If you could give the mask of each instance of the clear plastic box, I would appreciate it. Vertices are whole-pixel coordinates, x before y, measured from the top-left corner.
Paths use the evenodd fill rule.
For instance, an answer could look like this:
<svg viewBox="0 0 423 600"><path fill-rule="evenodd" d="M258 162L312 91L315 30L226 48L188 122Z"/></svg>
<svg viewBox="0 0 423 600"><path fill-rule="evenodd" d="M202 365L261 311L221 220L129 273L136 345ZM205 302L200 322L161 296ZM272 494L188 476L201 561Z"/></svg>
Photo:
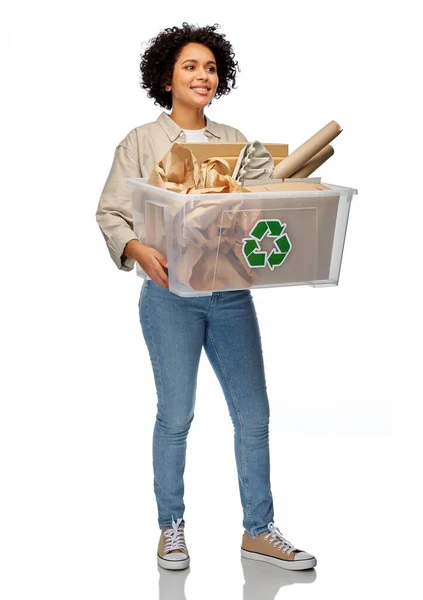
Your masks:
<svg viewBox="0 0 423 600"><path fill-rule="evenodd" d="M299 285L320 286L333 286L338 284L351 200L357 189L324 183L330 190L251 192L223 194L181 194L149 185L146 178L126 179L132 195L134 231L141 243L154 248L168 259L169 290L181 296L194 296L211 295L213 291L226 291L242 289ZM137 276L150 278L136 262ZM284 180L293 181L321 182L319 178Z"/></svg>

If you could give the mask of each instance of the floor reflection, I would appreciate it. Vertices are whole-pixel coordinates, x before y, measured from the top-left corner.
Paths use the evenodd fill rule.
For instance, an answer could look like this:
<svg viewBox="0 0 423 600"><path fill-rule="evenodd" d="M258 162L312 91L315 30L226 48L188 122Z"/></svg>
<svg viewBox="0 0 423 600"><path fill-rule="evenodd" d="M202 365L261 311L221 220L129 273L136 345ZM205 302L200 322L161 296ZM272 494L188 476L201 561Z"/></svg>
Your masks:
<svg viewBox="0 0 423 600"><path fill-rule="evenodd" d="M317 576L316 569L311 569L300 571L291 571L283 569L268 563L248 559L241 557L241 562L245 581L243 589L243 600L274 600L279 590L288 585L310 583L314 582Z"/></svg>
<svg viewBox="0 0 423 600"><path fill-rule="evenodd" d="M289 571L267 563L247 559L240 557L244 578L243 593L242 600L275 600L277 594L281 588L288 585L310 583L314 582L317 576L315 569L300 571ZM187 569L179 571L170 571L157 566L159 573L159 600L188 600L185 593L185 582L191 570L191 566ZM223 592L223 590L216 590L217 594Z"/></svg>
<svg viewBox="0 0 423 600"><path fill-rule="evenodd" d="M185 582L190 572L191 566L183 570L177 570L173 571L164 569L157 564L157 568L159 572L159 600L187 600L185 593Z"/></svg>

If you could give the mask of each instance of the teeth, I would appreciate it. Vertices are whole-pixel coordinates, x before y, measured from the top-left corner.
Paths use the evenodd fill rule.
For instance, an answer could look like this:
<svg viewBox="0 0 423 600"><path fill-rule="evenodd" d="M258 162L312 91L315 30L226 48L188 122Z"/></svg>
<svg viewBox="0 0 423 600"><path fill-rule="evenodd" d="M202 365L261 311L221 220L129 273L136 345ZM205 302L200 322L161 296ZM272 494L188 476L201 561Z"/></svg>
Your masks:
<svg viewBox="0 0 423 600"><path fill-rule="evenodd" d="M208 91L209 88L198 87L194 87L191 89L196 89L206 91Z"/></svg>

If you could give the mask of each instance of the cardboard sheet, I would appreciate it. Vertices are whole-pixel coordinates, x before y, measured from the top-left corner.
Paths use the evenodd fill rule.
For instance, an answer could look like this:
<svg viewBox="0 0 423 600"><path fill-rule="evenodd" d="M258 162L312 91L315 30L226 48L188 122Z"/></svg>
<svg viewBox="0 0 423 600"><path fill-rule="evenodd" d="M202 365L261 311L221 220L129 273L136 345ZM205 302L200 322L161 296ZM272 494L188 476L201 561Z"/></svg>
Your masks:
<svg viewBox="0 0 423 600"><path fill-rule="evenodd" d="M219 143L212 143L207 142L203 143L183 143L181 146L191 151L200 164L205 160L212 157L219 157L228 162L230 170L230 174L232 174L237 163L240 154L243 149L248 143L231 143L227 142ZM288 144L263 143L263 146L269 151L273 158L275 167L288 156Z"/></svg>
<svg viewBox="0 0 423 600"><path fill-rule="evenodd" d="M246 186L246 190L247 189L252 192L258 191L263 192L293 191L304 191L323 190L327 190L332 189L320 183L316 183L284 181L284 182L273 183L269 183L262 185L256 185Z"/></svg>
<svg viewBox="0 0 423 600"><path fill-rule="evenodd" d="M272 272L267 269L257 269L258 273L257 285L269 285L286 282L300 282L314 280L323 280L329 277L331 259L340 195L306 197L301 196L301 192L316 190L323 191L332 189L320 183L290 182L284 182L250 187L251 192L279 192L296 191L295 197L273 196L262 197L256 204L260 209L262 218L277 219L287 224L287 233L290 237L292 244L292 249L280 270L276 269Z"/></svg>

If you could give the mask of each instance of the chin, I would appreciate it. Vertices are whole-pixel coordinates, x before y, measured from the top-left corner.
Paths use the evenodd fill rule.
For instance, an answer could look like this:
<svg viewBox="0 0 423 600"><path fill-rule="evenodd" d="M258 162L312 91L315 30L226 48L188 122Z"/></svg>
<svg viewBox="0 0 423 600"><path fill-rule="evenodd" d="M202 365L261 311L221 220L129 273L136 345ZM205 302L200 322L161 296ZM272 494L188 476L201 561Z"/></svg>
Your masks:
<svg viewBox="0 0 423 600"><path fill-rule="evenodd" d="M214 97L210 94L207 96L201 96L196 94L193 98L193 96L191 96L191 101L193 101L197 104L208 104L213 98Z"/></svg>
<svg viewBox="0 0 423 600"><path fill-rule="evenodd" d="M202 108L207 107L210 101L209 99L198 99L200 100L193 103L191 101L191 105L195 106L197 108Z"/></svg>

